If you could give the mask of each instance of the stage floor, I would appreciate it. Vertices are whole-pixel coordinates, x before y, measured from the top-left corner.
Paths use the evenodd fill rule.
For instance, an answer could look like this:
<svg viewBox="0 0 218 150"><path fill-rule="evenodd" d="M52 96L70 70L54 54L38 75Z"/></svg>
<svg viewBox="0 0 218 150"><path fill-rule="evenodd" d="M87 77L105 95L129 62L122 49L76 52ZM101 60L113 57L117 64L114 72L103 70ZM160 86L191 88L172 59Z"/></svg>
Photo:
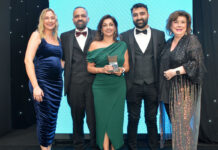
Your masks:
<svg viewBox="0 0 218 150"><path fill-rule="evenodd" d="M36 127L34 126L28 127L30 128L19 130L15 130L5 135L0 137L0 150L40 150L37 140L36 131ZM71 142L67 140L65 140L61 141L59 140L54 143L53 148L52 150L73 150L73 147ZM198 146L198 150L218 150L218 143L217 145L213 145L201 143L199 143ZM146 145L144 141L140 140L138 142L138 150L149 150ZM171 146L170 144L166 144L168 145L162 150L171 150ZM120 150L127 150L127 148L125 144L124 147ZM87 150L89 150L88 141L86 141L87 145Z"/></svg>

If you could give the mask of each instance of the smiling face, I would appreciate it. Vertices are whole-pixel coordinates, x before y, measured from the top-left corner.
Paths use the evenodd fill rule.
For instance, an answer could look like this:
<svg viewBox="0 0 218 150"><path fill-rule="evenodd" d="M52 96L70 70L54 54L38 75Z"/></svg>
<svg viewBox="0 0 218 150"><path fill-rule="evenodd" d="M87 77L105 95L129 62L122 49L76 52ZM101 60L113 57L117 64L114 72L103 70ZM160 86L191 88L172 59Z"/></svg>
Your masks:
<svg viewBox="0 0 218 150"><path fill-rule="evenodd" d="M184 36L187 30L187 20L185 16L178 16L176 20L174 21L172 21L171 26L170 28L172 32L173 32L175 36L180 37Z"/></svg>
<svg viewBox="0 0 218 150"><path fill-rule="evenodd" d="M51 11L47 11L45 14L45 16L43 18L43 23L44 29L49 30L53 30L56 26L56 20L57 22L55 14Z"/></svg>
<svg viewBox="0 0 218 150"><path fill-rule="evenodd" d="M132 11L132 16L134 25L138 28L143 30L147 28L148 21L149 15L147 10L145 9L147 8L141 7L137 8L134 8Z"/></svg>
<svg viewBox="0 0 218 150"><path fill-rule="evenodd" d="M116 31L116 27L112 19L110 18L104 20L102 25L102 29L101 29L104 36L113 36Z"/></svg>
<svg viewBox="0 0 218 150"><path fill-rule="evenodd" d="M89 20L86 10L83 8L79 8L75 9L75 10L73 14L73 22L76 27L78 30L82 30L85 29L87 24Z"/></svg>

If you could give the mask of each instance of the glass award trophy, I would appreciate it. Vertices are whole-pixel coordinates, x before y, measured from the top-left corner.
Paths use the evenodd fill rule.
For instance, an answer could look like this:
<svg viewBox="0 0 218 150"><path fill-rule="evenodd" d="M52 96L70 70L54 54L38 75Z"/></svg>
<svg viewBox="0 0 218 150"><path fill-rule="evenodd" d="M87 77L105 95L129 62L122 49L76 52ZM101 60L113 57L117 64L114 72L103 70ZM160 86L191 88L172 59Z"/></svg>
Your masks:
<svg viewBox="0 0 218 150"><path fill-rule="evenodd" d="M112 65L113 69L111 72L119 72L119 69L117 60L117 56L108 56L109 65Z"/></svg>

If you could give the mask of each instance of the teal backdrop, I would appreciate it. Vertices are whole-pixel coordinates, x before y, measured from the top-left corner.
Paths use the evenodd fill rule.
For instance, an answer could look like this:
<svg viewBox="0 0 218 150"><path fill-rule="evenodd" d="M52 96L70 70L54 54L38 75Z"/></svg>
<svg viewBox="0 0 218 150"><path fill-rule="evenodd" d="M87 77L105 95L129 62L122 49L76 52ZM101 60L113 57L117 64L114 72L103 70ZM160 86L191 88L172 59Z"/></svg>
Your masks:
<svg viewBox="0 0 218 150"><path fill-rule="evenodd" d="M49 7L53 9L58 17L59 25L59 36L63 32L73 29L75 27L72 21L72 16L74 8L80 6L84 7L87 9L90 20L88 24L88 28L97 29L97 25L102 16L109 14L115 17L118 22L118 32L120 33L125 31L134 27L132 19L130 10L132 6L136 3L143 3L148 6L149 18L148 24L153 28L156 28L165 32L166 41L169 37L165 31L166 22L169 14L176 10L185 10L192 15L192 0L49 0ZM62 99L61 104L58 115L57 126L56 133L61 134L69 134L73 132L72 121L70 110L70 108L67 102L66 96L63 96ZM138 134L143 134L147 133L144 116L144 110L142 109L141 112L141 116L138 129ZM124 135L127 131L127 122L128 118L126 104L125 106L124 127L123 129ZM84 125L84 133L88 134L89 133L86 122ZM157 123L159 126L159 112L157 118ZM145 108L144 107L144 102L141 108Z"/></svg>

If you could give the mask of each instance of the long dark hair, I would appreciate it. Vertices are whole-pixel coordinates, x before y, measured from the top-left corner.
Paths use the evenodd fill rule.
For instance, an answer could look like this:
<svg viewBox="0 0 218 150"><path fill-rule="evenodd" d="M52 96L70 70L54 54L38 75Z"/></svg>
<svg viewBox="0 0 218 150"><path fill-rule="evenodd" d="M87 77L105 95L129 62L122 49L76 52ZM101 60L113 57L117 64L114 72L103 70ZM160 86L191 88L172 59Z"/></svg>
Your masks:
<svg viewBox="0 0 218 150"><path fill-rule="evenodd" d="M102 27L104 20L109 19L111 19L113 22L116 28L116 32L115 32L113 37L114 41L117 41L118 33L118 24L116 20L113 16L109 15L106 15L102 17L97 27L97 31L96 35L94 39L94 41L102 41L103 39L103 33L101 32L102 28Z"/></svg>

